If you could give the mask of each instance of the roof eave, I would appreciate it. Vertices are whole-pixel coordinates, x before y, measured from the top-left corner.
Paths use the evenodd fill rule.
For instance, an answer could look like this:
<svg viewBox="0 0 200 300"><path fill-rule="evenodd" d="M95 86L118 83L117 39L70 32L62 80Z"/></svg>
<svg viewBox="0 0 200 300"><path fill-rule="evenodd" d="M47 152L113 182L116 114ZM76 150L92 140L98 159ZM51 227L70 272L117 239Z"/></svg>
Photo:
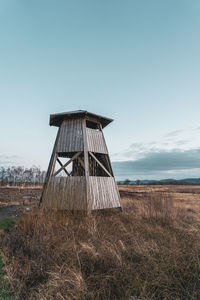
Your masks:
<svg viewBox="0 0 200 300"><path fill-rule="evenodd" d="M74 111L67 113L50 114L50 118L49 123L50 126L54 126L59 127L62 123L65 120L73 118L78 118L87 117L96 118L101 123L103 128L105 127L113 121L113 119L108 118L88 112L89 111L80 110L78 111Z"/></svg>

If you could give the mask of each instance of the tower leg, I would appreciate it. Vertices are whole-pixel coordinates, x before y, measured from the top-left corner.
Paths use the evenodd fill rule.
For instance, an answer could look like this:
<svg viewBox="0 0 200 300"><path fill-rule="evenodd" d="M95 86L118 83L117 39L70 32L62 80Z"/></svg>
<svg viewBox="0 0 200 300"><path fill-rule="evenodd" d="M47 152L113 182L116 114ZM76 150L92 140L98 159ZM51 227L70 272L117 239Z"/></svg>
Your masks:
<svg viewBox="0 0 200 300"><path fill-rule="evenodd" d="M59 128L56 139L54 145L54 146L50 160L48 168L45 179L43 186L42 194L40 198L39 205L40 208L43 198L43 197L45 193L51 176L54 170L56 162L57 156L56 149L60 133L60 128Z"/></svg>
<svg viewBox="0 0 200 300"><path fill-rule="evenodd" d="M89 195L89 167L88 150L87 140L86 129L86 121L84 118L82 122L83 136L84 154L85 171L86 187L86 193L87 213L90 214L91 212L90 202Z"/></svg>

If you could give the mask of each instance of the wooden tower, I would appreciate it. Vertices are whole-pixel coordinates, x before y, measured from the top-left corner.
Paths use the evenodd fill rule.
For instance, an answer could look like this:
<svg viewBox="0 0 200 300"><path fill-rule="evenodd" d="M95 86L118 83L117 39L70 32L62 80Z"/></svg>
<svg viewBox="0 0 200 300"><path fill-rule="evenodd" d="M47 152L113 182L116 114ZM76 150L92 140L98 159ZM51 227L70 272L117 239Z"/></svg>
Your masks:
<svg viewBox="0 0 200 300"><path fill-rule="evenodd" d="M50 126L55 126L59 127L48 169L44 185L40 203L43 208L52 208L64 210L83 210L88 212L95 210L113 208L121 208L119 192L115 181L107 148L102 129L114 120L82 110L75 111L50 115Z"/></svg>

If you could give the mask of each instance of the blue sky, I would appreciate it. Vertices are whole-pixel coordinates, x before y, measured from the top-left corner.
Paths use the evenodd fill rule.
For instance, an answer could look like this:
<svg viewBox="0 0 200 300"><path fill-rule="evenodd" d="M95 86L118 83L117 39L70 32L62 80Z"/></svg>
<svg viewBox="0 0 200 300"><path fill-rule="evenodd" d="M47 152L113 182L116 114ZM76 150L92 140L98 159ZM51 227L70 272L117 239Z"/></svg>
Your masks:
<svg viewBox="0 0 200 300"><path fill-rule="evenodd" d="M200 0L137 0L126 1L110 0L76 0L72 1L64 0L0 0L0 142L0 166L10 165L39 166L46 170L57 129L48 125L50 113L54 113L79 109L83 109L115 119L115 121L104 130L117 179L171 178L200 177L200 120L199 116L200 102Z"/></svg>

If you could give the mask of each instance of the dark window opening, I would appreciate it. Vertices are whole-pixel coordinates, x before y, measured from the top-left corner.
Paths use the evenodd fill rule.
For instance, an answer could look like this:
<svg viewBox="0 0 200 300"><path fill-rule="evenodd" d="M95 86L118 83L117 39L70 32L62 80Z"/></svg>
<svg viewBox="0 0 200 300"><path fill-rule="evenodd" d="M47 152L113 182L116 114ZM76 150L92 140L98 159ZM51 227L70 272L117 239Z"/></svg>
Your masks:
<svg viewBox="0 0 200 300"><path fill-rule="evenodd" d="M75 176L85 176L85 170L84 155L83 151L81 152L67 152L57 153L57 158L54 170L54 176L58 177ZM88 152L89 172L89 176L112 177L113 177L113 175L112 168L110 163L109 156L106 154L96 153L90 152L89 154Z"/></svg>
<svg viewBox="0 0 200 300"><path fill-rule="evenodd" d="M100 131L100 124L92 121L86 120L86 127L89 128L97 130L95 131Z"/></svg>
<svg viewBox="0 0 200 300"><path fill-rule="evenodd" d="M89 175L92 176L108 177L113 176L112 168L111 167L109 158L107 154L93 153L96 158L96 159L89 154ZM108 171L107 173L105 170L105 169ZM100 165L99 163L100 161Z"/></svg>
<svg viewBox="0 0 200 300"><path fill-rule="evenodd" d="M57 152L58 157L67 158L71 158L78 152Z"/></svg>

